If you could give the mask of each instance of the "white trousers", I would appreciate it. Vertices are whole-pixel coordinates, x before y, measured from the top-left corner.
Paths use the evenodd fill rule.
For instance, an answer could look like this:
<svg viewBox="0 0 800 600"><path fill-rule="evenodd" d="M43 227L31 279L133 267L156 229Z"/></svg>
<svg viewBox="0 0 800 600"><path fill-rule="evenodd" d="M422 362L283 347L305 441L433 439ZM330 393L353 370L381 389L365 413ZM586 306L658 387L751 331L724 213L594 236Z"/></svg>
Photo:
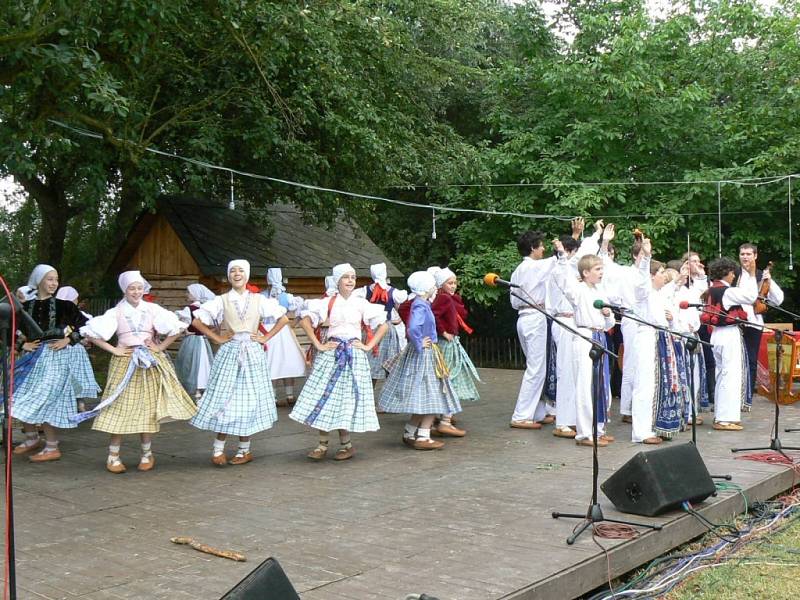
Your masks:
<svg viewBox="0 0 800 600"><path fill-rule="evenodd" d="M545 317L537 312L521 314L517 322L517 331L521 346L526 358L526 369L523 376L512 420L517 421L533 420L538 421L544 419L546 415L555 413L555 408L546 403L542 395L546 374L546 361L547 325Z"/></svg>
<svg viewBox="0 0 800 600"><path fill-rule="evenodd" d="M656 331L644 325L638 329L634 344L636 350L632 354L628 363L628 348L625 349L625 371L631 371L633 382L631 409L632 419L632 442L641 442L645 439L656 436L653 427L653 419L654 401L656 390L657 357L656 348Z"/></svg>
<svg viewBox="0 0 800 600"><path fill-rule="evenodd" d="M716 383L715 388L715 422L741 422L741 408L745 395L745 388L744 367L748 369L741 330L738 326L714 327L710 340L713 345L713 351L715 362Z"/></svg>
<svg viewBox="0 0 800 600"><path fill-rule="evenodd" d="M556 427L568 427L575 426L577 422L575 390L575 378L573 368L573 346L572 342L573 334L557 324L552 324L552 336L557 348L556 362L557 382L556 405ZM569 326L574 328L574 317L558 317L557 320Z"/></svg>
<svg viewBox="0 0 800 600"><path fill-rule="evenodd" d="M623 318L620 325L624 347L620 400L620 413L623 415L632 415L632 400L634 373L636 366L636 361L635 340L638 329L638 324L631 319Z"/></svg>
<svg viewBox="0 0 800 600"><path fill-rule="evenodd" d="M577 431L576 440L592 438L593 408L594 399L592 382L593 378L593 362L590 356L591 344L576 336L572 336L572 361L575 380L575 398L577 422ZM598 437L605 433L604 415L598 415L603 422L598 422ZM592 330L585 328L579 328L580 332L587 337L592 337ZM606 382L607 388L610 382Z"/></svg>

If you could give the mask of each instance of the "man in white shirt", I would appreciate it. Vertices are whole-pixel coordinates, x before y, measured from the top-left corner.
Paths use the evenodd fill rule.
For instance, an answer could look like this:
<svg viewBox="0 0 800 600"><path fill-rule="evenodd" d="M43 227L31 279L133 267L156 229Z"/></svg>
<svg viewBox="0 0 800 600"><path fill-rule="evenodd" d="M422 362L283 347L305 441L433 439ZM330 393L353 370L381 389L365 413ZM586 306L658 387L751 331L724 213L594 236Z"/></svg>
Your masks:
<svg viewBox="0 0 800 600"><path fill-rule="evenodd" d="M739 246L739 259L741 270L736 285L740 287L746 287L753 280L756 289L760 290L762 282L770 279L769 269L761 270L757 269L758 250L756 244L746 243ZM756 388L757 362L762 333L761 328L744 326L743 330L744 342L747 352L751 391L754 392ZM784 293L774 280L770 280L769 289L766 299L772 304L781 305L784 299ZM753 304L746 304L742 306L747 315L747 320L753 324L764 325L763 316L755 313Z"/></svg>

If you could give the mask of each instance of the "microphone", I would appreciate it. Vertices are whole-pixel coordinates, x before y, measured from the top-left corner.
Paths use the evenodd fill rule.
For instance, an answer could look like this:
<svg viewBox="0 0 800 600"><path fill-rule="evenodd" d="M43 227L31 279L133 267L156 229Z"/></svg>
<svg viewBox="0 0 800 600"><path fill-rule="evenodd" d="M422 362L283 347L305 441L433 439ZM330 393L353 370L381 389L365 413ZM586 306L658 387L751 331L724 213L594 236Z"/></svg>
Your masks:
<svg viewBox="0 0 800 600"><path fill-rule="evenodd" d="M691 307L694 308L705 308L706 306L705 304L697 303L690 303L687 301L681 301L679 304L679 308L682 309L686 309Z"/></svg>
<svg viewBox="0 0 800 600"><path fill-rule="evenodd" d="M596 299L593 303L593 307L599 310L604 308L608 308L614 310L624 311L628 311L630 309L617 305L607 303L600 299Z"/></svg>
<svg viewBox="0 0 800 600"><path fill-rule="evenodd" d="M512 288L517 288L521 286L502 279L495 273L488 273L483 277L484 284L493 287L500 286Z"/></svg>

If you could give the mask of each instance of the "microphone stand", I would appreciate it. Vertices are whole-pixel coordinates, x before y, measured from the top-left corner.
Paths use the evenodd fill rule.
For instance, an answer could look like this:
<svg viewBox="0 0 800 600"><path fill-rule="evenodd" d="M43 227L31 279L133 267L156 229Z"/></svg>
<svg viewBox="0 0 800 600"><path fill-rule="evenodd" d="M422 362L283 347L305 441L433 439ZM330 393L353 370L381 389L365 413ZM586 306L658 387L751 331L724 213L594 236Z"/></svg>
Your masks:
<svg viewBox="0 0 800 600"><path fill-rule="evenodd" d="M6 475L4 483L7 494L7 504L6 509L8 517L7 524L7 545L9 596L11 600L16 600L16 569L14 519L12 474L10 464L13 456L12 447L12 439L8 434L10 419L8 399L9 399L9 381L8 358L9 351L7 342L11 323L11 318L14 311L13 305L6 303L0 303L0 358L2 377L3 406L2 441L3 452L5 460L4 474Z"/></svg>
<svg viewBox="0 0 800 600"><path fill-rule="evenodd" d="M780 395L779 391L781 384L780 376L783 353L783 347L782 343L783 335L787 335L794 339L793 335L778 329L764 325L753 323L747 320L728 316L728 318L739 324L758 328L763 331L768 330L773 332L776 346L775 357L774 406L775 404L773 429L774 435L770 441L770 445L763 447L737 448L732 448L730 452L734 453L746 451L771 450L779 453L792 463L794 462L792 458L787 455L783 450L800 450L800 447L795 447L783 446L779 436L780 403L779 401ZM704 308L703 311L714 316L726 316L721 313Z"/></svg>
<svg viewBox="0 0 800 600"><path fill-rule="evenodd" d="M787 315L792 317L793 319L800 320L800 315L792 312L770 301L766 298L762 298L762 301L770 308L775 309Z"/></svg>
<svg viewBox="0 0 800 600"><path fill-rule="evenodd" d="M605 517L598 501L599 462L597 445L598 439L598 404L602 396L602 381L601 374L603 354L617 359L617 355L590 337L586 336L555 318L539 306L518 294L510 286L509 291L511 295L542 314L548 321L556 323L566 330L587 342L592 346L589 355L593 362L592 371L592 388L593 392L592 411L592 439L593 443L592 480L592 495L590 505L585 514L552 512L552 518L582 519L584 522L567 538L566 543L571 546L584 531L595 524L603 521L647 528L655 530L661 530L663 526L608 518Z"/></svg>

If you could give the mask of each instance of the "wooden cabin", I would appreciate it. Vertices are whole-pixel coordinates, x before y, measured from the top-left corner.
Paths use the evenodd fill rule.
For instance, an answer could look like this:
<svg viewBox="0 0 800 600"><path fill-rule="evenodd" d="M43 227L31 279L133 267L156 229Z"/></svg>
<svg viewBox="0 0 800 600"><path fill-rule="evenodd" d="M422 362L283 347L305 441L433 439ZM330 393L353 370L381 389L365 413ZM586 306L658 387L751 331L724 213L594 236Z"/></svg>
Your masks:
<svg viewBox="0 0 800 600"><path fill-rule="evenodd" d="M158 199L155 212L144 212L138 219L109 268L109 275L115 278L119 272L137 268L152 285L152 291L161 305L173 310L186 305L186 286L200 281L217 294L227 289L226 269L228 261L235 258L244 258L251 263L251 282L265 289L267 267L281 267L288 292L308 298L319 297L324 293L324 278L335 263L350 262L359 276L358 285L370 284L369 266L385 261L389 277L402 285L404 276L357 224L339 216L329 228L304 222L300 210L291 205L277 204L267 206L262 209L270 226L260 226L245 210L231 209L225 204L210 199L167 196Z"/></svg>

